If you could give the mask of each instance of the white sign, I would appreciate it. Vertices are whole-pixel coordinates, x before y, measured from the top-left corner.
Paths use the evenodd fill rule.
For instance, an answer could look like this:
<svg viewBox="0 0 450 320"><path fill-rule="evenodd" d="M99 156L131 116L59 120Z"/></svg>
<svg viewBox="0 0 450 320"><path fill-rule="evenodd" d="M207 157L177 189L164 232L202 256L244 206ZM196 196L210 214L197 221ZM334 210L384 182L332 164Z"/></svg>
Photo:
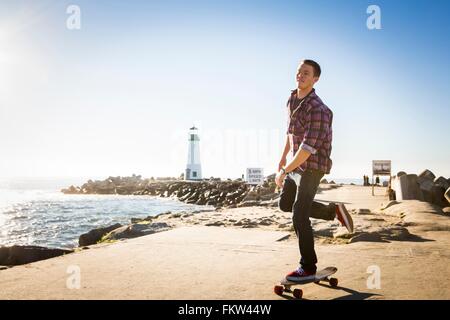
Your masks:
<svg viewBox="0 0 450 320"><path fill-rule="evenodd" d="M391 175L391 160L373 160L373 175Z"/></svg>
<svg viewBox="0 0 450 320"><path fill-rule="evenodd" d="M257 185L262 184L264 183L264 179L263 168L247 168L246 173L246 182L249 184L253 184Z"/></svg>

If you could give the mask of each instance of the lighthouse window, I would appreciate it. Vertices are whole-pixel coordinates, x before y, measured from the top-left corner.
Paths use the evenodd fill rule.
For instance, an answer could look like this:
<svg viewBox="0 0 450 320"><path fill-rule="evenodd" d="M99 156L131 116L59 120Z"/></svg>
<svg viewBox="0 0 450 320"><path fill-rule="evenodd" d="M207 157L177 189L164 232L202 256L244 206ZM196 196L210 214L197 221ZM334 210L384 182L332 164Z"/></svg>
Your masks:
<svg viewBox="0 0 450 320"><path fill-rule="evenodd" d="M194 141L195 140L194 135L195 134L191 134L191 141Z"/></svg>
<svg viewBox="0 0 450 320"><path fill-rule="evenodd" d="M195 171L192 172L193 177L197 177L197 172Z"/></svg>

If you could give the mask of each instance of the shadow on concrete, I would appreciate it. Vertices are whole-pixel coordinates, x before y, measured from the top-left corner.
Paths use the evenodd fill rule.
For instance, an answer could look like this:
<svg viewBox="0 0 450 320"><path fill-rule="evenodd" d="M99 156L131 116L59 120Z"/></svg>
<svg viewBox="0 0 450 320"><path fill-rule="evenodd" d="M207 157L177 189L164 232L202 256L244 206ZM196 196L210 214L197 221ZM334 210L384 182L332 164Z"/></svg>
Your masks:
<svg viewBox="0 0 450 320"><path fill-rule="evenodd" d="M369 298L370 297L376 296L380 297L383 295L367 292L361 292L348 288L340 286L335 287L331 287L327 284L323 283L318 283L317 285L329 288L330 289L337 290L341 290L349 294L339 297L332 299L335 300L365 300Z"/></svg>
<svg viewBox="0 0 450 320"><path fill-rule="evenodd" d="M406 228L398 226L393 227L385 228L372 232L356 232L350 240L349 243L362 242L374 242L389 243L393 241L421 242L430 242L435 240L431 239L427 239L417 235L410 233Z"/></svg>

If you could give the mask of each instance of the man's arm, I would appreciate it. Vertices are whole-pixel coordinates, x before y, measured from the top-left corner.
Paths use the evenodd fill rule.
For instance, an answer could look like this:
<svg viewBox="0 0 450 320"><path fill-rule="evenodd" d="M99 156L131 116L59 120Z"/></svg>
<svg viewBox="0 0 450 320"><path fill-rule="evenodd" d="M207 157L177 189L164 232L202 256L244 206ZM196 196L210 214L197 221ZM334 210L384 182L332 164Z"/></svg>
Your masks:
<svg viewBox="0 0 450 320"><path fill-rule="evenodd" d="M280 169L276 175L275 180L277 186L281 188L286 174L292 171L301 165L308 159L311 154L309 151L304 149L305 148L300 148L296 153L294 157L285 168L284 172Z"/></svg>
<svg viewBox="0 0 450 320"><path fill-rule="evenodd" d="M289 135L286 135L286 139L285 146L283 152L282 158L286 158L290 150L290 144Z"/></svg>
<svg viewBox="0 0 450 320"><path fill-rule="evenodd" d="M292 171L301 165L308 159L311 154L310 152L305 149L301 148L296 153L293 159L286 165L285 169L286 173L288 173Z"/></svg>
<svg viewBox="0 0 450 320"><path fill-rule="evenodd" d="M286 165L286 158L290 150L290 146L289 135L286 135L286 139L285 146L283 150L283 151L278 167L278 172L283 167Z"/></svg>

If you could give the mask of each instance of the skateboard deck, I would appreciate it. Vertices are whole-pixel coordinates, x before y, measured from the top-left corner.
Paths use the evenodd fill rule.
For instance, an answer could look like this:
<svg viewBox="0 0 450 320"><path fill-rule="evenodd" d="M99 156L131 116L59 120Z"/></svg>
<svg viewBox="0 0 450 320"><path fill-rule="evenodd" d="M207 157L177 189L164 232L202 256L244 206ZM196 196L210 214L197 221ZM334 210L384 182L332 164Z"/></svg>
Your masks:
<svg viewBox="0 0 450 320"><path fill-rule="evenodd" d="M292 286L301 285L313 282L315 283L319 283L322 281L328 282L332 288L338 285L338 278L330 278L330 276L337 272L337 267L328 267L321 270L316 273L314 278L306 280L298 281L291 281L284 278L280 281L280 285L276 285L274 288L274 292L278 295L282 295L285 291L286 292L292 293L295 298L300 299L304 293L301 289L297 288L292 291L291 288Z"/></svg>

